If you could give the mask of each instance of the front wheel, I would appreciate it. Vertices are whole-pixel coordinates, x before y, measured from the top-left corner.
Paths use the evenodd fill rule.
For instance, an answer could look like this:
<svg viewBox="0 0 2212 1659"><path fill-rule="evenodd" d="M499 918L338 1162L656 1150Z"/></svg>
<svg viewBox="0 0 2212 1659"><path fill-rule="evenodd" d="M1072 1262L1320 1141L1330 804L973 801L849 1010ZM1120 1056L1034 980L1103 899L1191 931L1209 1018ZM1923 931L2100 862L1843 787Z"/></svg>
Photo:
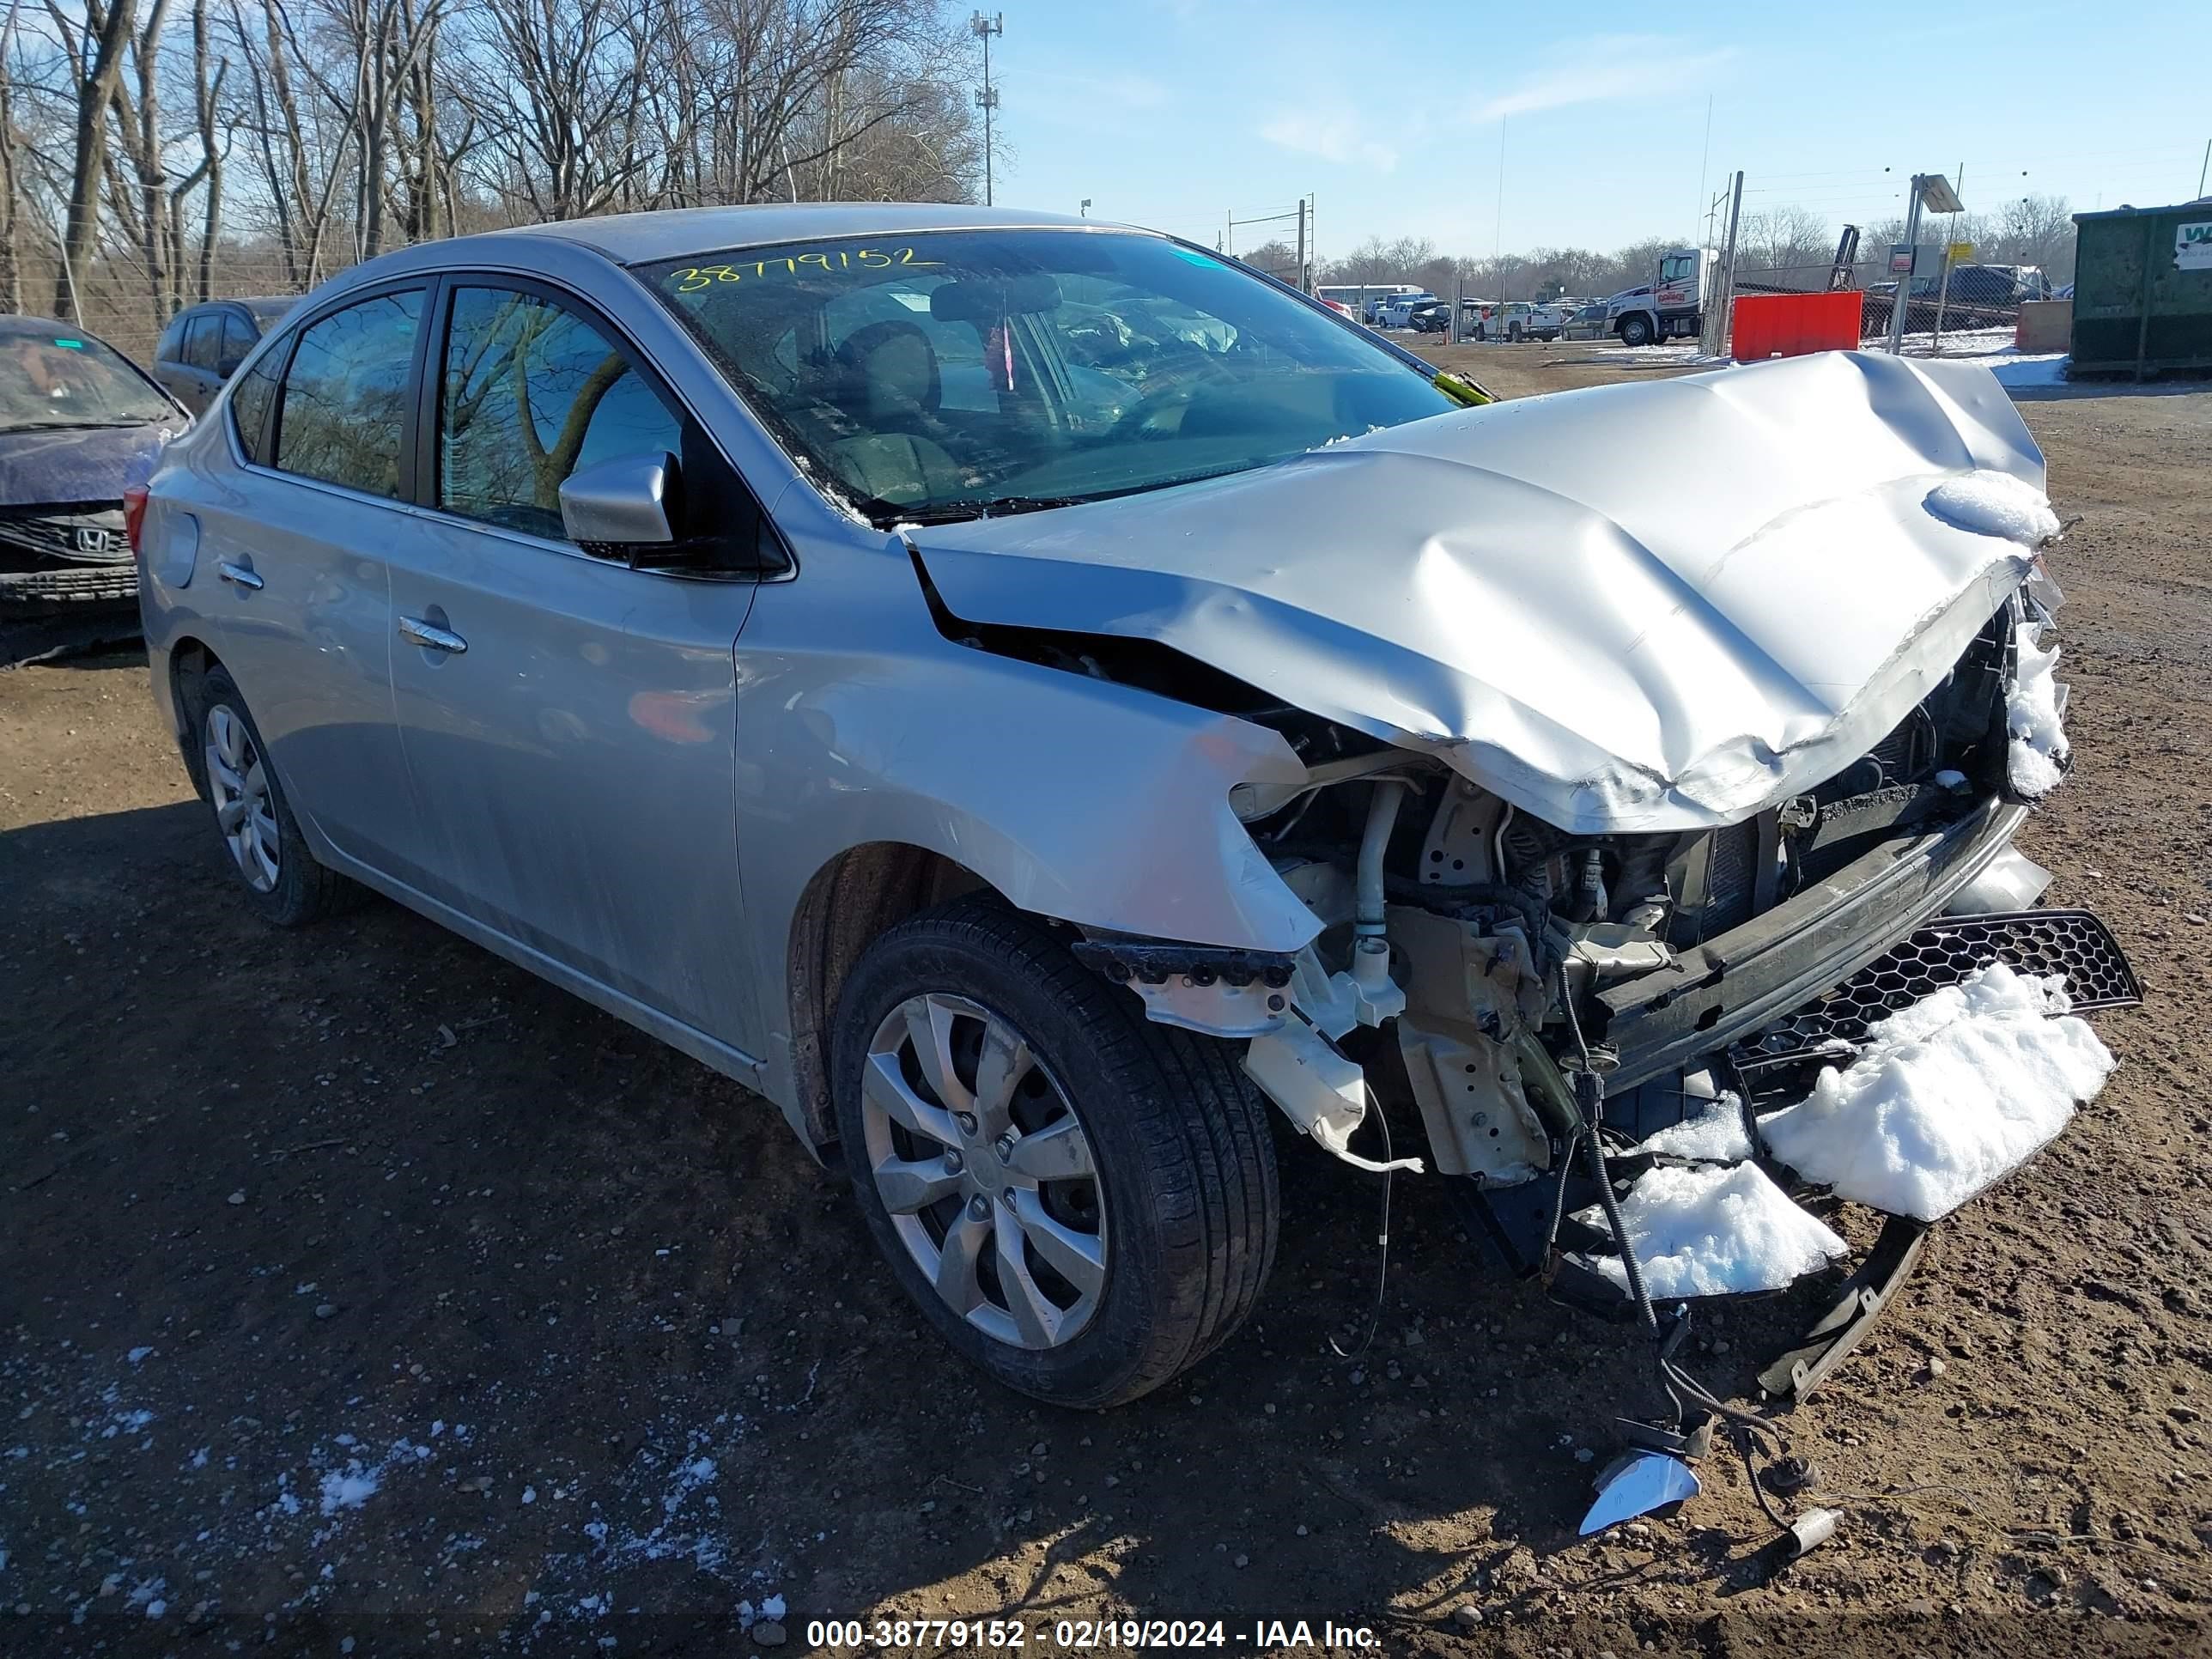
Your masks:
<svg viewBox="0 0 2212 1659"><path fill-rule="evenodd" d="M832 1074L839 1133L856 1197L871 1234L926 1320L958 1352L1010 1387L1055 1405L1092 1409L1137 1399L1196 1363L1241 1326L1255 1304L1272 1261L1279 1217L1276 1174L1265 1105L1243 1077L1230 1045L1146 1022L1136 998L1078 963L1059 933L988 896L974 896L902 922L872 944L844 983L835 1018Z"/></svg>
<svg viewBox="0 0 2212 1659"><path fill-rule="evenodd" d="M1638 348L1650 344L1654 337L1654 331L1649 320L1644 316L1636 315L1626 319L1621 325L1620 333L1623 343L1632 348Z"/></svg>

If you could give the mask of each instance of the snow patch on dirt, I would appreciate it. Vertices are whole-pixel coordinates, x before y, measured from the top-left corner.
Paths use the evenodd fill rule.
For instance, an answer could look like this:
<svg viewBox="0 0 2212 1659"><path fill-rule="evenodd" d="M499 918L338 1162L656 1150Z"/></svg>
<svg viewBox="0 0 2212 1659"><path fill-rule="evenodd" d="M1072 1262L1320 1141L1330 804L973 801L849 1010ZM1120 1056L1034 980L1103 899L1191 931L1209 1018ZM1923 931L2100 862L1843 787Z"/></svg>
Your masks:
<svg viewBox="0 0 2212 1659"><path fill-rule="evenodd" d="M1806 1100L1760 1120L1759 1134L1772 1154L1807 1179L1876 1209L1932 1221L1951 1212L2024 1163L2067 1127L2078 1102L2094 1097L2114 1066L2113 1057L2085 1020L2072 1015L2063 975L2037 978L1994 963L1875 1024L1850 1066L1822 1073Z"/></svg>
<svg viewBox="0 0 2212 1659"><path fill-rule="evenodd" d="M1959 528L1976 533L2004 538L2033 550L2060 534L2061 526L2044 492L2014 476L1991 471L1978 471L1968 476L1948 480L1931 489L1923 502L1928 512Z"/></svg>
<svg viewBox="0 0 2212 1659"><path fill-rule="evenodd" d="M2016 629L2017 664L2014 680L2008 689L2008 778L2015 792L2036 799L2053 791L2063 780L2071 749L2062 724L2068 688L2055 680L2054 670L2060 653L2056 645L2046 652L2039 647L2039 625L2027 623Z"/></svg>
<svg viewBox="0 0 2212 1659"><path fill-rule="evenodd" d="M1641 1176L1620 1206L1629 1244L1635 1253L1648 1291L1655 1300L1779 1289L1848 1252L1845 1242L1814 1217L1795 1205L1755 1164L1658 1168ZM1592 1265L1617 1284L1626 1285L1626 1267L1616 1256L1592 1256ZM1583 1211L1576 1218L1599 1228L1607 1225L1601 1208Z"/></svg>

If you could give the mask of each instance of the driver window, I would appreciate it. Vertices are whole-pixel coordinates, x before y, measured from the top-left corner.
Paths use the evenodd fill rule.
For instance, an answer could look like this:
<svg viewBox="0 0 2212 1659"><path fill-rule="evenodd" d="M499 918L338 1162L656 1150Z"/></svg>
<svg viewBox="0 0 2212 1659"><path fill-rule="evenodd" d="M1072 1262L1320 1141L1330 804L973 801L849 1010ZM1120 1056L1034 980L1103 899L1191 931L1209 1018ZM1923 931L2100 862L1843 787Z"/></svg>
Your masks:
<svg viewBox="0 0 2212 1659"><path fill-rule="evenodd" d="M623 456L662 452L682 458L684 446L679 420L599 330L564 307L530 294L492 288L459 288L454 292L441 379L437 505L446 511L550 539L566 540L558 498L560 483L580 467Z"/></svg>

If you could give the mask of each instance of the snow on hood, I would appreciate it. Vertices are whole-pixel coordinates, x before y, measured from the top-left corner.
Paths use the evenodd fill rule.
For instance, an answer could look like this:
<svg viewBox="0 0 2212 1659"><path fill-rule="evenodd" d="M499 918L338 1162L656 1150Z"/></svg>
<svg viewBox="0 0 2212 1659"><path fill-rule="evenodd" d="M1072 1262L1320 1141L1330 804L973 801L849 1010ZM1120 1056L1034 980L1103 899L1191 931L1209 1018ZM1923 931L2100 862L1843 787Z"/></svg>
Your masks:
<svg viewBox="0 0 2212 1659"><path fill-rule="evenodd" d="M1517 806L1573 833L1682 830L1735 822L1825 781L1873 747L1948 672L1974 634L2029 573L2044 464L2009 399L1985 368L1834 352L1662 381L1606 386L1487 405L1361 435L1276 465L1198 483L1052 511L906 531L949 610L967 621L1155 639L1309 711L1389 742L1430 751ZM2014 510L1960 510L1969 496Z"/></svg>

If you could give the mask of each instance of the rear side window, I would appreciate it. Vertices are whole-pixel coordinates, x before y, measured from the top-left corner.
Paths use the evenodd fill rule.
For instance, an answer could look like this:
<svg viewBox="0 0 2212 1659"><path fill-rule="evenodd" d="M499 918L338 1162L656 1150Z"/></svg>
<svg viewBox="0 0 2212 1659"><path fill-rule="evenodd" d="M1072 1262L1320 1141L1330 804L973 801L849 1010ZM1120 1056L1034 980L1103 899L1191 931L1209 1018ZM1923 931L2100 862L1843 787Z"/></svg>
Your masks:
<svg viewBox="0 0 2212 1659"><path fill-rule="evenodd" d="M489 287L455 289L443 365L437 504L447 511L548 538L566 539L558 499L559 484L578 468L618 458L662 452L684 459L682 423L600 331L573 312L534 295Z"/></svg>
<svg viewBox="0 0 2212 1659"><path fill-rule="evenodd" d="M423 299L421 289L378 295L325 316L302 331L281 389L273 464L287 471L383 496L398 498L409 384Z"/></svg>
<svg viewBox="0 0 2212 1659"><path fill-rule="evenodd" d="M238 313L228 312L222 313L222 332L216 371L226 376L234 372L250 353L259 337L252 325Z"/></svg>
<svg viewBox="0 0 2212 1659"><path fill-rule="evenodd" d="M189 366L210 372L215 370L220 350L221 324L219 317L211 313L197 313L190 318L184 346L184 362Z"/></svg>
<svg viewBox="0 0 2212 1659"><path fill-rule="evenodd" d="M191 319L189 316L179 316L170 323L161 336L156 349L156 358L159 362L173 363L182 362L185 347L185 337Z"/></svg>
<svg viewBox="0 0 2212 1659"><path fill-rule="evenodd" d="M268 459L267 432L268 418L276 387L276 374L283 363L283 353L281 348L270 352L232 390L229 403L230 415L240 448L249 461L262 465Z"/></svg>

